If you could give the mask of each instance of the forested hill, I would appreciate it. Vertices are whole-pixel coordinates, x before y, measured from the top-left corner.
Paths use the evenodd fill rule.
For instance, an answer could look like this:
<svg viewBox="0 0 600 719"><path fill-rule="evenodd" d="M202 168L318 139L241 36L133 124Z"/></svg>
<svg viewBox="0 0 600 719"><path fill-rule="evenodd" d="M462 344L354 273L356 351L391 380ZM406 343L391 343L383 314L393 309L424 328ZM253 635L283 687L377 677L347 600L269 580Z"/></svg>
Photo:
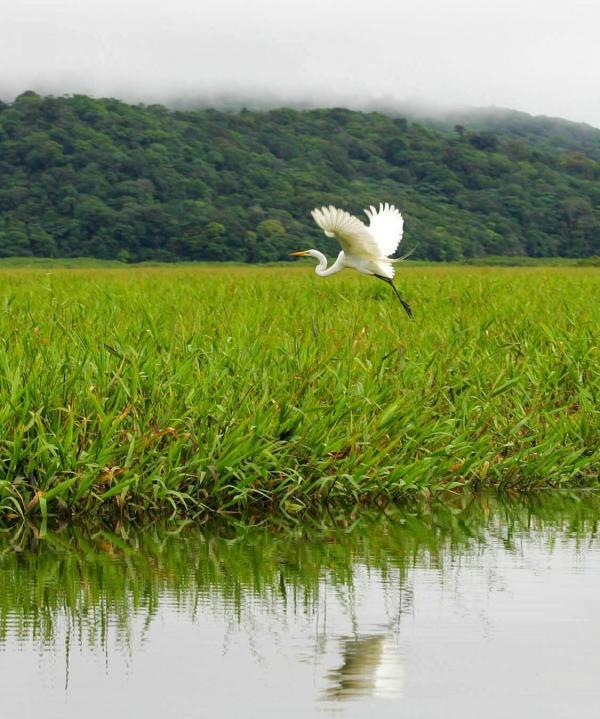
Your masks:
<svg viewBox="0 0 600 719"><path fill-rule="evenodd" d="M315 246L336 249L313 224L308 211L319 204L336 204L358 213L368 205L388 200L401 208L406 218L406 248L417 245L416 257L447 260L489 254L526 254L534 256L589 256L600 252L600 131L586 129L585 142L579 140L580 126L563 122L559 131L520 132L498 121L492 130L464 126L438 129L381 114L353 112L341 109L302 111L286 109L265 112L171 111L161 106L133 106L114 100L97 100L84 96L46 99L28 91L8 105L0 102L0 255L85 256L130 260L183 259L261 261L287 258L288 251Z"/></svg>
<svg viewBox="0 0 600 719"><path fill-rule="evenodd" d="M533 116L526 113L508 109L492 107L440 113L437 117L428 117L424 115L416 120L437 129L452 129L462 126L474 131L486 130L501 134L506 139L512 138L532 143L543 152L562 152L566 150L584 153L596 161L600 161L600 130L584 123L578 123L555 117Z"/></svg>

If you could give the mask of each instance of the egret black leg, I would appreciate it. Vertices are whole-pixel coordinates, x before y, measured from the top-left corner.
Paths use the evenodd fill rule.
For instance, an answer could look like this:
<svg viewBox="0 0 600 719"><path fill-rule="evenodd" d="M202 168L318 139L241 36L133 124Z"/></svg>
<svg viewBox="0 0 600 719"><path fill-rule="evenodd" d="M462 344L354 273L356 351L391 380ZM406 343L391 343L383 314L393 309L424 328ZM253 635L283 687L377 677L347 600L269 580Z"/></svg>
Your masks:
<svg viewBox="0 0 600 719"><path fill-rule="evenodd" d="M410 306L400 295L396 286L392 279L378 275L374 275L379 279L383 280L391 286L396 296L404 308L410 318L414 320L414 315Z"/></svg>

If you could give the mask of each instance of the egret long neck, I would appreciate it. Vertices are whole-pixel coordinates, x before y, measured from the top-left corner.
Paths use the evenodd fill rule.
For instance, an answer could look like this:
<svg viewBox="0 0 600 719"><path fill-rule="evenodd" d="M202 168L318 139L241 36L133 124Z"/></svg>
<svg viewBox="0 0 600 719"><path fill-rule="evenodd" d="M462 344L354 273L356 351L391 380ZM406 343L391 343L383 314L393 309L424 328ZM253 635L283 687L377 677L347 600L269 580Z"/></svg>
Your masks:
<svg viewBox="0 0 600 719"><path fill-rule="evenodd" d="M319 264L316 266L315 271L317 275L322 277L329 276L338 272L342 269L341 257L341 253L333 264L327 269L327 258L320 252L314 249L311 254L319 260Z"/></svg>

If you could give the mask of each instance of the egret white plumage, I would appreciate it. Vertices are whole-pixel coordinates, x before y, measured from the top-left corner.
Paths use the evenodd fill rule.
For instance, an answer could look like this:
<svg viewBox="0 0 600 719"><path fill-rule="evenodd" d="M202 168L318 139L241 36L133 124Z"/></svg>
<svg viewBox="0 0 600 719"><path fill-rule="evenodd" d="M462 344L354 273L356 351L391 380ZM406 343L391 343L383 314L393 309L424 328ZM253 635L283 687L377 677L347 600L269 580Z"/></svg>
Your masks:
<svg viewBox="0 0 600 719"><path fill-rule="evenodd" d="M314 220L323 230L327 237L335 237L342 249L334 263L327 268L327 259L324 254L315 249L291 253L292 256L309 256L318 259L319 263L315 269L316 274L322 277L332 275L348 267L385 281L390 285L409 316L414 317L409 305L400 295L393 280L395 272L393 265L407 257L410 252L399 258L391 258L403 238L403 218L400 212L394 205L380 203L379 210L372 206L364 211L370 221L367 227L361 220L344 210L331 206L314 209L311 213Z"/></svg>

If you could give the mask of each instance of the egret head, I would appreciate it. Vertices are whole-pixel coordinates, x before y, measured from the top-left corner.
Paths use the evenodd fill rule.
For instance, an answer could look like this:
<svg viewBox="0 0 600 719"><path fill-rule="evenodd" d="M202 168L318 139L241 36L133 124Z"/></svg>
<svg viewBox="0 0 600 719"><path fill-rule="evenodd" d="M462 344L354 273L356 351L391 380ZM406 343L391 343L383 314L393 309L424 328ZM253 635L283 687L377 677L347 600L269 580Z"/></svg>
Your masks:
<svg viewBox="0 0 600 719"><path fill-rule="evenodd" d="M291 256L300 257L311 257L317 259L318 263L315 269L316 273L321 276L327 276L322 274L327 271L327 258L322 253L317 250L313 249L308 250L295 252L290 253ZM328 273L332 275L332 272ZM337 269L334 271L338 271Z"/></svg>

